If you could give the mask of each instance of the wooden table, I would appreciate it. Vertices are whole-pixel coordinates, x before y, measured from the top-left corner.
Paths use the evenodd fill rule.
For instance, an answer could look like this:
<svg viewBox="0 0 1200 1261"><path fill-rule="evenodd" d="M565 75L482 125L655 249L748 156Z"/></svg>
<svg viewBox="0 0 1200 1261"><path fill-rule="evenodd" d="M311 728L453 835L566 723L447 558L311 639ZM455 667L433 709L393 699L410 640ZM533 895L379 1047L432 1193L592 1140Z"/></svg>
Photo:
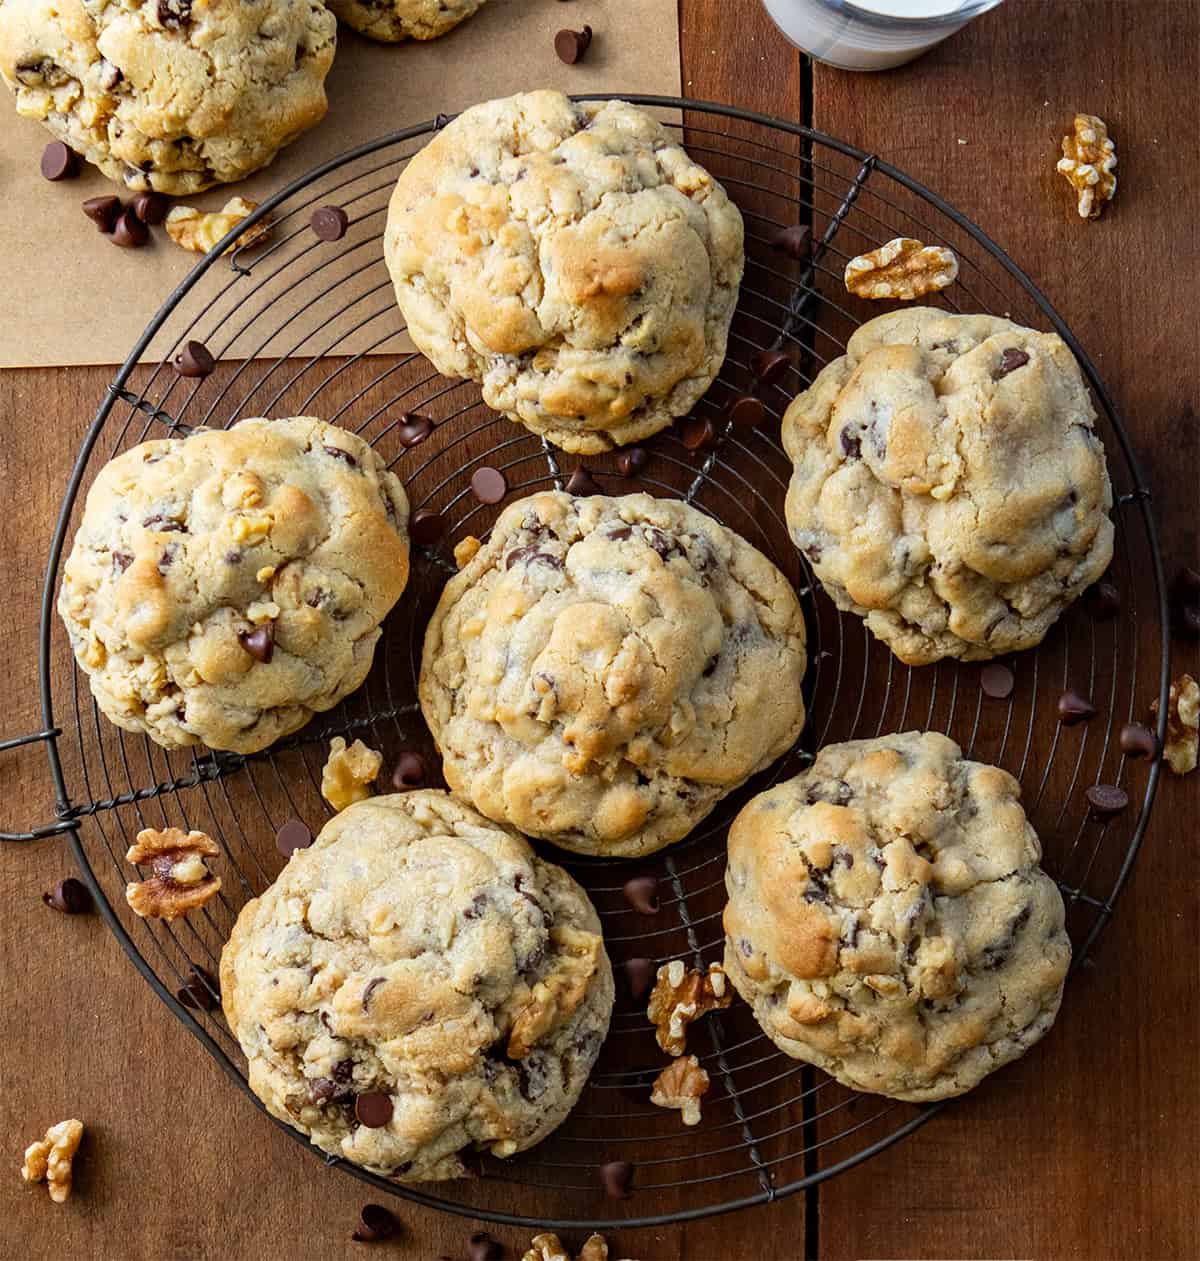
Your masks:
<svg viewBox="0 0 1200 1261"><path fill-rule="evenodd" d="M1128 420L1153 487L1169 568L1198 561L1196 497L1200 465L1194 377L1200 349L1193 306L1200 266L1191 168L1198 122L1193 86L1200 69L1200 7L1182 0L1013 0L911 67L875 77L804 68L752 0L680 0L684 92L805 121L891 160L972 216L1037 278L1093 356ZM797 1257L1192 1258L1200 1253L1196 1160L1200 1153L1200 981L1195 957L1200 901L1196 848L1200 780L1165 777L1145 851L1118 913L1068 1000L1071 1031L1019 1093L986 1090L865 1166L772 1208L620 1237L620 1253L652 1261ZM315 1259L343 1255L364 1191L355 1181L323 1171L237 1098L206 1054L160 1007L96 917L60 918L42 907L40 893L70 871L65 853L51 841L0 850L6 902L0 937L4 1086L0 1099L9 1171L0 1181L0 1255L34 1257ZM36 728L33 640L47 536L78 441L110 373L82 369L12 372L0 376L0 471L8 512L1 562L0 642L5 644L1 735ZM1105 116L1119 142L1121 194L1102 226L1073 223L1052 170L1058 137L1077 108ZM21 1189L15 1174L21 1148L49 1122L78 1111L91 1128L77 1196L63 1209ZM378 1255L426 1260L464 1252L465 1222L400 1206L406 1233ZM3 761L4 823L33 822L44 815L49 794L42 751L34 747ZM1176 641L1176 669L1198 670L1197 647ZM514 1231L496 1231L517 1255L528 1240Z"/></svg>

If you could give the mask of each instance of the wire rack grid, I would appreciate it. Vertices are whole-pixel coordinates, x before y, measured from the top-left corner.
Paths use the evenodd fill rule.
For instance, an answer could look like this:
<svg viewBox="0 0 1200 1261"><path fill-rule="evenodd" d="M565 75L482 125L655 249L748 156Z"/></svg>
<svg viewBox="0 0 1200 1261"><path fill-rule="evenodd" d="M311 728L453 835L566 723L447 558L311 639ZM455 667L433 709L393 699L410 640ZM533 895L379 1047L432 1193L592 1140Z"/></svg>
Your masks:
<svg viewBox="0 0 1200 1261"><path fill-rule="evenodd" d="M1034 283L970 221L886 162L810 129L727 107L663 97L624 96L657 113L738 202L746 224L746 275L723 372L692 414L711 419L722 437L716 449L696 454L671 430L647 442L651 462L635 480L620 475L613 455L586 461L605 492L679 495L748 538L786 573L801 596L809 631L808 727L794 751L718 808L690 838L650 859L626 864L549 852L585 885L598 907L615 967L631 956L709 962L721 958L725 829L750 794L803 768L824 743L914 728L945 730L972 756L1004 766L1016 776L1064 897L1078 965L1111 914L1146 831L1159 765L1127 761L1115 735L1167 692L1169 665L1162 568L1148 492L1124 428L1090 360ZM387 198L404 163L449 119L444 115L346 153L278 192L254 216L274 221L271 243L222 255L223 241L170 296L108 388L77 458L54 534L43 596L39 661L44 729L0 745L1 749L44 740L56 793L57 820L5 840L66 834L105 919L144 978L248 1096L243 1060L219 1010L184 1005L178 995L196 965L212 974L239 907L270 884L283 862L273 845L275 829L294 816L316 828L329 812L318 791L326 744L333 735L361 736L392 760L401 748L418 748L437 764L415 700L423 628L448 573L452 543L470 533L483 538L502 506L484 507L469 492L470 472L486 463L503 471L512 498L563 483L578 462L486 409L474 383L441 379L408 344L381 253ZM848 298L840 277L848 258L900 234L953 247L961 261L960 280L937 299L947 311L988 311L1060 333L1079 359L1095 398L1115 486L1117 613L1106 619L1074 607L1040 647L1011 660L1017 687L1004 702L983 696L976 665L907 668L820 593L781 516L790 467L777 441L785 406L880 308ZM53 613L61 557L82 509L82 491L103 462L140 441L252 416L318 414L369 439L406 483L412 508L436 508L448 521L444 541L416 552L409 589L389 620L364 688L290 738L251 757L200 750L169 752L107 724L94 704ZM773 1200L821 1182L912 1132L937 1111L855 1093L775 1050L741 1004L706 1019L691 1040L713 1082L695 1130L649 1103L649 1085L663 1064L643 1011L619 998L610 1035L585 1093L566 1124L538 1148L505 1162L481 1156L478 1177L434 1187L403 1186L333 1160L375 1187L436 1207L509 1224L608 1229L677 1221ZM177 923L136 920L124 905L125 847L142 826L200 828L222 844L224 889L202 912ZM1114 821L1089 816L1083 789L1100 781L1126 786L1133 804ZM207 380L184 380L168 364L188 339L204 341L220 362ZM664 894L656 917L641 917L622 898L623 881L644 871L657 876ZM636 1193L626 1201L605 1200L595 1169L612 1158L636 1163ZM336 244L319 240L307 225L313 209L333 202L348 211L351 229ZM1091 696L1099 712L1088 725L1059 725L1054 701L1067 685ZM770 417L750 433L728 422L729 402L755 389ZM437 421L432 438L407 450L396 433L401 415L416 410ZM772 246L778 228L806 225L815 244L809 259L796 259ZM1053 1052L1051 1040L983 1089L1014 1089ZM784 350L789 366L770 386L755 381L751 357L761 349Z"/></svg>

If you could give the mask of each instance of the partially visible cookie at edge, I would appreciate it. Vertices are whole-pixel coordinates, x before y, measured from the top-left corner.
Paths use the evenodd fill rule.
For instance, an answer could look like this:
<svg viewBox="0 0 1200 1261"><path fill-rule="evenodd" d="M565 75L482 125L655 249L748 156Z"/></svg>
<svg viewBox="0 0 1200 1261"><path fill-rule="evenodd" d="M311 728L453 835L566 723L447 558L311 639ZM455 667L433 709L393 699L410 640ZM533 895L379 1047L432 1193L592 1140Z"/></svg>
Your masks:
<svg viewBox="0 0 1200 1261"><path fill-rule="evenodd" d="M806 772L757 796L741 811L730 832L727 885L725 971L769 1038L788 1055L815 1064L849 1087L912 1101L931 1101L963 1093L991 1072L1023 1054L1049 1030L1057 1014L1071 954L1060 891L1039 866L1042 847L1020 804L1018 784L1005 770L965 759L956 743L939 734L913 732L826 746Z"/></svg>
<svg viewBox="0 0 1200 1261"><path fill-rule="evenodd" d="M411 40L428 41L444 35L478 12L487 0L329 0L328 6L337 17L357 32L377 41L395 43Z"/></svg>

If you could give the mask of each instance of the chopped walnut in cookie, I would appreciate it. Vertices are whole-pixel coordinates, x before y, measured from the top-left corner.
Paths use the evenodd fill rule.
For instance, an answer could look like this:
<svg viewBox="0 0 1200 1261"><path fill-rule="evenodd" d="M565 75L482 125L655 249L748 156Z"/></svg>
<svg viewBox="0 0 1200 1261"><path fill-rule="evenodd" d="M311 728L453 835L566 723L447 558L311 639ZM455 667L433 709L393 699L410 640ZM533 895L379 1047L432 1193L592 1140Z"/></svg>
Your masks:
<svg viewBox="0 0 1200 1261"><path fill-rule="evenodd" d="M900 237L892 240L874 250L853 258L845 265L844 278L845 288L855 296L875 300L893 299L910 300L946 288L958 276L958 261L954 251L944 246L926 246L917 239Z"/></svg>
<svg viewBox="0 0 1200 1261"><path fill-rule="evenodd" d="M180 205L173 207L166 216L165 227L170 238L184 249L199 253L207 253L228 233L257 209L258 203L239 197L234 197L227 202L221 211L205 213L193 207ZM234 249L262 243L270 234L273 226L269 220L262 220L242 234L223 252L231 253Z"/></svg>
<svg viewBox="0 0 1200 1261"><path fill-rule="evenodd" d="M139 917L174 919L202 906L221 889L221 880L207 870L204 859L218 856L221 851L216 842L203 832L193 830L186 833L176 827L163 830L145 829L138 833L134 844L127 851L126 860L135 865L150 865L152 874L148 879L127 883L126 896L129 906Z"/></svg>
<svg viewBox="0 0 1200 1261"><path fill-rule="evenodd" d="M556 1234L550 1233L542 1233L533 1238L529 1249L524 1253L522 1261L608 1261L609 1253L607 1242L602 1235L594 1234L588 1238L574 1259Z"/></svg>
<svg viewBox="0 0 1200 1261"><path fill-rule="evenodd" d="M30 1145L25 1151L21 1177L29 1185L45 1180L53 1203L63 1203L69 1198L72 1187L73 1161L83 1135L84 1127L78 1119L68 1119L48 1128L44 1139Z"/></svg>
<svg viewBox="0 0 1200 1261"><path fill-rule="evenodd" d="M1166 732L1163 750L1164 759L1175 774L1184 775L1196 769L1200 747L1200 684L1189 674L1185 673L1171 683L1169 693ZM1152 713L1157 717L1159 707L1157 699L1152 705Z"/></svg>
<svg viewBox="0 0 1200 1261"><path fill-rule="evenodd" d="M358 740L348 747L343 737L334 737L330 743L330 751L322 772L321 795L338 812L353 804L367 799L371 794L369 785L379 776L382 765L382 755Z"/></svg>
<svg viewBox="0 0 1200 1261"><path fill-rule="evenodd" d="M1105 121L1094 115L1076 114L1073 134L1064 137L1061 144L1063 156L1055 167L1076 189L1078 214L1081 218L1096 219L1101 215L1104 205L1113 199L1117 184L1115 169L1117 163L1114 142L1109 138Z"/></svg>
<svg viewBox="0 0 1200 1261"><path fill-rule="evenodd" d="M684 1125L690 1126L698 1124L701 1118L700 1099L707 1093L711 1080L695 1055L686 1055L673 1060L657 1077L652 1087L651 1102L659 1107L680 1109Z"/></svg>
<svg viewBox="0 0 1200 1261"><path fill-rule="evenodd" d="M733 998L723 970L719 964L711 964L706 972L696 969L688 970L682 960L676 960L659 968L656 983L650 996L647 1012L648 1019L655 1027L659 1047L674 1056L682 1055L686 1048L686 1032L688 1025L712 1010L728 1008Z"/></svg>
<svg viewBox="0 0 1200 1261"><path fill-rule="evenodd" d="M468 535L455 545L453 553L456 564L460 570L472 561L482 546L480 539L472 535Z"/></svg>
<svg viewBox="0 0 1200 1261"><path fill-rule="evenodd" d="M514 1060L523 1060L546 1034L569 1019L587 995L590 982L598 967L602 947L600 935L561 925L550 929L550 941L562 950L562 962L559 969L534 986L517 1014L510 1031L507 1047L507 1055Z"/></svg>

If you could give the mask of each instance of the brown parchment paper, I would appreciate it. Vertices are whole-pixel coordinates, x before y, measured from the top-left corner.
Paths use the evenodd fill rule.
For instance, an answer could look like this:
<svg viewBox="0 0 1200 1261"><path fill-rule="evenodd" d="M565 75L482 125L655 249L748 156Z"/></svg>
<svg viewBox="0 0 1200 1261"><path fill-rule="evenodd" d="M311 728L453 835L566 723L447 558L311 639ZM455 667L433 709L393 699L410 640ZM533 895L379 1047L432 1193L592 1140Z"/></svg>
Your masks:
<svg viewBox="0 0 1200 1261"><path fill-rule="evenodd" d="M677 0L491 0L477 15L440 40L391 46L373 43L340 26L338 54L326 85L331 106L323 122L281 153L271 166L238 185L222 186L183 201L207 209L219 208L234 192L258 201L319 163L384 133L497 96L544 86L571 92L602 91L678 94L680 85ZM0 109L10 112L0 125L0 250L5 280L0 290L0 367L113 364L123 361L154 312L200 257L181 250L158 228L144 250L121 250L101 235L79 209L83 199L119 190L91 166L76 180L49 183L40 176L39 157L50 136L39 123L17 117L8 91L0 84ZM562 64L554 53L553 36L563 25L579 29L586 22L596 31L585 61L572 67ZM364 331L359 344L351 337L339 345L339 354L366 351L374 336Z"/></svg>

